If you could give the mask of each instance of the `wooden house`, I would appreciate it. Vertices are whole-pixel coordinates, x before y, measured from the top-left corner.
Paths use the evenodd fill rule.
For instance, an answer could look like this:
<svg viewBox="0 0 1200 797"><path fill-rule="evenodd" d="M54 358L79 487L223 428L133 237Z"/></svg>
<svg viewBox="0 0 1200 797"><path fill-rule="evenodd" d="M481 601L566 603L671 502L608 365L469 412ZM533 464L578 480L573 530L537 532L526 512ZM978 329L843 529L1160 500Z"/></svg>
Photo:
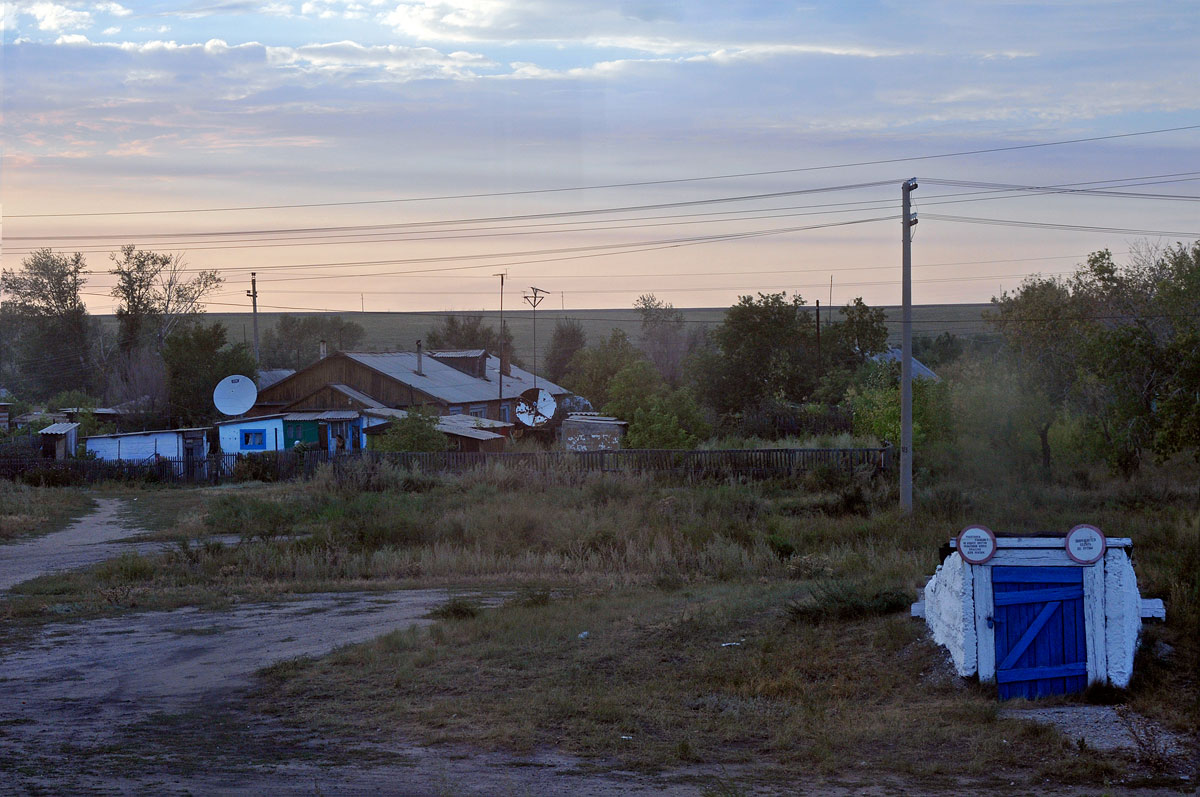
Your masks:
<svg viewBox="0 0 1200 797"><path fill-rule="evenodd" d="M517 400L522 393L536 386L545 390L557 398L571 395L566 389L501 360L483 350L430 352L337 352L261 390L252 413L260 416L289 411L311 410L405 408L420 406L428 407L443 415L461 414L508 423L514 420Z"/></svg>

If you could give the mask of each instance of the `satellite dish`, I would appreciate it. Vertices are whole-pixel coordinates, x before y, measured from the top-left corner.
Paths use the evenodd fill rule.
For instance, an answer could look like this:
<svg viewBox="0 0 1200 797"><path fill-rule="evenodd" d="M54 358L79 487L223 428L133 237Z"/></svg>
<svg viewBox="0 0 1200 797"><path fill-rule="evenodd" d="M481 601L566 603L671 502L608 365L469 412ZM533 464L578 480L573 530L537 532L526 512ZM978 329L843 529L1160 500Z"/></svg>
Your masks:
<svg viewBox="0 0 1200 797"><path fill-rule="evenodd" d="M213 401L218 411L227 416L233 416L242 415L253 406L257 398L257 389L253 381L249 377L234 374L226 377L219 382L213 393Z"/></svg>
<svg viewBox="0 0 1200 797"><path fill-rule="evenodd" d="M516 417L519 422L528 427L540 427L549 422L554 416L557 409L557 403L554 397L547 391L541 388L531 388L522 393L516 407Z"/></svg>

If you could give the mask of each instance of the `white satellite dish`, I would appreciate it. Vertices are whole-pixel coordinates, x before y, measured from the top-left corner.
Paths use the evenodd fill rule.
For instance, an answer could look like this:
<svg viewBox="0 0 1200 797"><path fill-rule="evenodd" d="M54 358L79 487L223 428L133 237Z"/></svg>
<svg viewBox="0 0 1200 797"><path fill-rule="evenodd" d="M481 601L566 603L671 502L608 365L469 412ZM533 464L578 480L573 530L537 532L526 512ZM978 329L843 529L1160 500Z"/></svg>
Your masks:
<svg viewBox="0 0 1200 797"><path fill-rule="evenodd" d="M531 388L522 393L516 407L516 417L519 422L528 427L537 427L547 424L553 417L557 409L557 400L547 391L540 388Z"/></svg>
<svg viewBox="0 0 1200 797"><path fill-rule="evenodd" d="M226 377L219 382L213 393L213 401L218 411L227 416L235 416L244 414L253 406L257 398L257 389L253 381L249 377L234 374Z"/></svg>

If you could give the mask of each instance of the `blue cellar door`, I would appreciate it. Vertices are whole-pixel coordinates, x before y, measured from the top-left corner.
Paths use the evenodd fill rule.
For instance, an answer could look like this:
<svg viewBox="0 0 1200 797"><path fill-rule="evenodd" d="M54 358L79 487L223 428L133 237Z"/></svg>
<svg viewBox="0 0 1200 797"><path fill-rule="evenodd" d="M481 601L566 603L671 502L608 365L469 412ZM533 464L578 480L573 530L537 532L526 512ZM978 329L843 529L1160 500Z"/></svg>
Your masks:
<svg viewBox="0 0 1200 797"><path fill-rule="evenodd" d="M1087 687L1087 651L1083 599L1082 567L992 567L996 672L1000 700L1022 697L1031 699L1050 695L1080 692Z"/></svg>

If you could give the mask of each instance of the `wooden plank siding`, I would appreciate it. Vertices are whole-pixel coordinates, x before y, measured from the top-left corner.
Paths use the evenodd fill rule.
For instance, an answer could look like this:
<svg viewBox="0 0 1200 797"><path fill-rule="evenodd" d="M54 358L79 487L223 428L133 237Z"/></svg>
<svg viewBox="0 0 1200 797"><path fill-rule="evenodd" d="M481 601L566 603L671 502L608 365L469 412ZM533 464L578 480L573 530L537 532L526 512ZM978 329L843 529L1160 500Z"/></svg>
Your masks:
<svg viewBox="0 0 1200 797"><path fill-rule="evenodd" d="M449 404L411 387L339 353L335 353L307 368L260 391L255 410L255 414L266 414L305 398L332 384L343 384L368 395L388 407L403 408L424 405L436 407L445 415ZM334 409L344 406L345 396L339 394L341 401L324 409Z"/></svg>

